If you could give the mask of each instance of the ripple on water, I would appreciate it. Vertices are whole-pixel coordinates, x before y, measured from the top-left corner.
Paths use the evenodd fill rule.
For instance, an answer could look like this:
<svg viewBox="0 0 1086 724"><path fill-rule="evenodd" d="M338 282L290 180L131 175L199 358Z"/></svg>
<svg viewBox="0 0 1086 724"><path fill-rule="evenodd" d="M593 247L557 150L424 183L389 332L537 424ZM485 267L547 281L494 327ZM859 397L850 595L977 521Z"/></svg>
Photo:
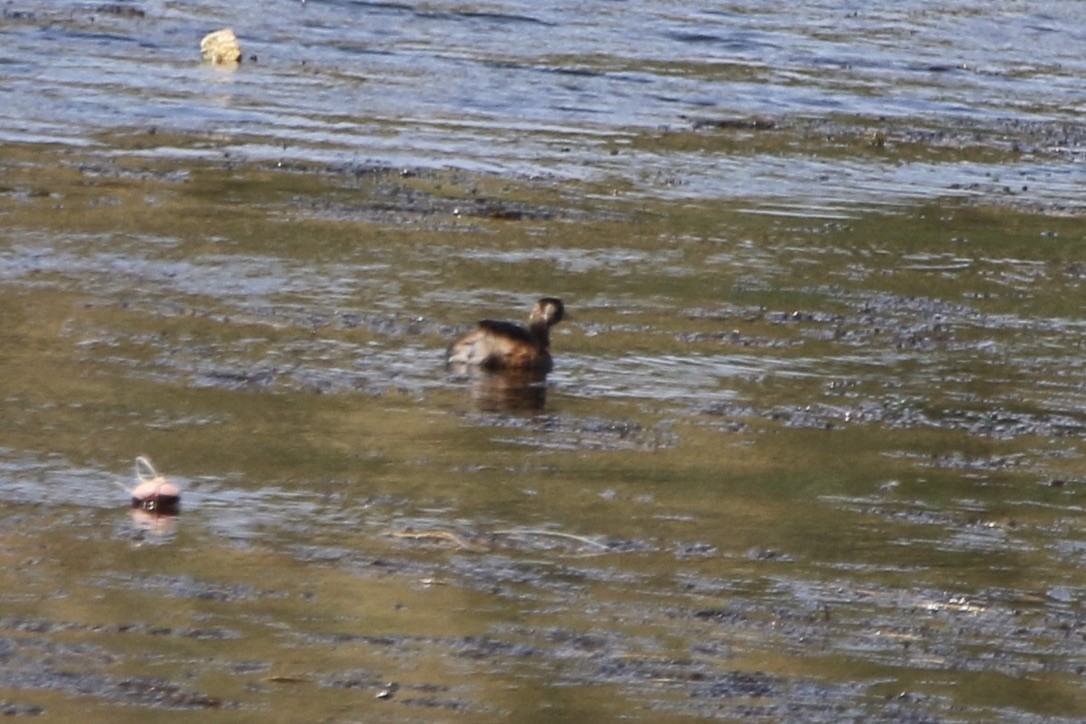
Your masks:
<svg viewBox="0 0 1086 724"><path fill-rule="evenodd" d="M132 500L128 490L135 485L135 474L128 470L123 474L113 474L99 470L75 466L58 456L36 458L18 454L14 451L0 449L0 500L13 504L86 509L127 508Z"/></svg>
<svg viewBox="0 0 1086 724"><path fill-rule="evenodd" d="M280 13L267 13L256 0L239 0L227 8L204 1L143 10L143 16L109 12L107 6L59 0L46 7L5 11L0 54L12 100L0 114L2 140L51 139L86 145L119 124L215 136L220 145L244 156L269 160L367 158L400 167L455 167L501 173L615 181L647 195L765 199L750 206L771 214L789 213L781 198L808 198L811 212L841 218L861 205L949 195L990 198L1018 195L1020 202L1081 206L1074 171L1045 157L1077 145L1060 141L1061 126L1075 122L1081 71L1079 16L1067 3L993 3L918 11L916 2L846 14L830 3L766 5L744 0L721 12L676 7L666 0L648 0L623 6L622 12L574 5L544 9L509 0L472 12L443 1L423 9L392 3L288 3ZM848 161L823 163L804 153L658 153L625 145L632 134L684 127L689 117L824 117L829 114L868 118L888 137ZM930 161L924 150L904 162L882 156L900 146L895 128L949 121L980 127L1050 123L1052 131L1027 134L1015 160L993 165L966 158ZM208 30L208 18L238 29L248 60L231 72L201 66L193 38ZM961 144L932 137L925 145L946 151Z"/></svg>
<svg viewBox="0 0 1086 724"><path fill-rule="evenodd" d="M735 391L727 387L729 381L747 381L773 375L791 379L814 376L817 361L812 359L791 359L749 355L631 355L620 358L607 358L567 355L550 378L566 395L618 399L640 399L683 404L725 402L735 399Z"/></svg>

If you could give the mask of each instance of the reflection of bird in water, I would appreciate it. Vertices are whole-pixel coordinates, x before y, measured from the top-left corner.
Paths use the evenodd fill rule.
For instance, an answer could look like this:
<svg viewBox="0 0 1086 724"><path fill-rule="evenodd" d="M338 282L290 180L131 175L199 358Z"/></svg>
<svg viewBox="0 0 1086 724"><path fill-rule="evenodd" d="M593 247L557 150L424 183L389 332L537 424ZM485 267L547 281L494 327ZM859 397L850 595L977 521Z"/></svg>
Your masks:
<svg viewBox="0 0 1086 724"><path fill-rule="evenodd" d="M523 369L488 370L460 363L452 363L449 368L457 375L463 375L468 378L469 392L472 405L475 409L485 412L536 412L543 409L546 401L546 372L541 370Z"/></svg>
<svg viewBox="0 0 1086 724"><path fill-rule="evenodd" d="M537 301L530 314L527 328L510 322L490 320L482 320L476 329L460 337L448 348L448 362L453 365L458 364L477 366L489 370L533 370L545 374L552 369L553 363L549 348L549 328L563 320L564 306L560 299L547 297Z"/></svg>

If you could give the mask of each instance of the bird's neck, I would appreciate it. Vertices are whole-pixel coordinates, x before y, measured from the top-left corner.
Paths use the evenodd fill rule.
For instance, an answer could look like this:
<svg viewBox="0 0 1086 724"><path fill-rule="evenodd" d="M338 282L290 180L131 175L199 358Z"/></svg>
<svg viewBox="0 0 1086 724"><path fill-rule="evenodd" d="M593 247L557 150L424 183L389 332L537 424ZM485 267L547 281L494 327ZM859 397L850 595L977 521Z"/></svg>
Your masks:
<svg viewBox="0 0 1086 724"><path fill-rule="evenodd" d="M539 321L530 323L528 330L531 335L544 350L549 349L549 325L545 322Z"/></svg>

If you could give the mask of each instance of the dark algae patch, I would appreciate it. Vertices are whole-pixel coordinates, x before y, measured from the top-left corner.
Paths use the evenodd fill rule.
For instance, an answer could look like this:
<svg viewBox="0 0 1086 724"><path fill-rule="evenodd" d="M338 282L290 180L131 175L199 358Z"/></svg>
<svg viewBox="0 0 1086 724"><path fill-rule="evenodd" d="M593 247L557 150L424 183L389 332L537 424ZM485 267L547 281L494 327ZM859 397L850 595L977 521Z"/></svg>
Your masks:
<svg viewBox="0 0 1086 724"><path fill-rule="evenodd" d="M1017 194L962 193L949 178L886 203L817 203L801 195L676 194L665 181L636 183L359 161L251 161L218 136L139 131L102 135L96 148L9 142L0 164L0 710L5 716L142 720L192 712L223 721L746 719L758 721L1070 721L1086 710L1083 505L1086 410L1085 235L1075 209ZM1069 164L1082 144L1050 125L894 123L869 117L822 120L703 113L616 144L616 153L800 156L842 169L874 153L890 163ZM555 371L529 385L445 369L447 343L485 318L518 318L540 296L562 297L571 316L551 333ZM180 514L163 520L134 519L127 493L134 456L149 455L185 493Z"/></svg>

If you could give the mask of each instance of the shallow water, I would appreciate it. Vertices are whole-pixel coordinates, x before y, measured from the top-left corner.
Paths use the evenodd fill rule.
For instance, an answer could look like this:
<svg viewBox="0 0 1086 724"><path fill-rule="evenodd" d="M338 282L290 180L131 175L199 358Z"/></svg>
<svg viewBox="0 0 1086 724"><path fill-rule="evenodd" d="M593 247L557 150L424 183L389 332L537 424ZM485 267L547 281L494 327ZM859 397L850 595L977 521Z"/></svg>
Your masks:
<svg viewBox="0 0 1086 724"><path fill-rule="evenodd" d="M733 2L713 17L656 3L600 3L591 16L526 5L283 3L281 8L154 3L5 5L2 49L13 86L0 154L0 645L0 712L125 721L189 710L233 720L752 718L759 720L1071 720L1086 710L1083 511L1086 392L1081 157L1073 83L1082 33L1069 3L1000 3L871 11L808 4L785 11ZM542 387L444 369L441 355L450 338L480 317L521 318L540 294L562 296L573 317L554 330L555 369ZM156 519L127 508L139 453L184 489L180 516ZM191 53L203 31L232 23L259 58L230 73L199 66ZM33 47L43 37L69 50L52 66Z"/></svg>

